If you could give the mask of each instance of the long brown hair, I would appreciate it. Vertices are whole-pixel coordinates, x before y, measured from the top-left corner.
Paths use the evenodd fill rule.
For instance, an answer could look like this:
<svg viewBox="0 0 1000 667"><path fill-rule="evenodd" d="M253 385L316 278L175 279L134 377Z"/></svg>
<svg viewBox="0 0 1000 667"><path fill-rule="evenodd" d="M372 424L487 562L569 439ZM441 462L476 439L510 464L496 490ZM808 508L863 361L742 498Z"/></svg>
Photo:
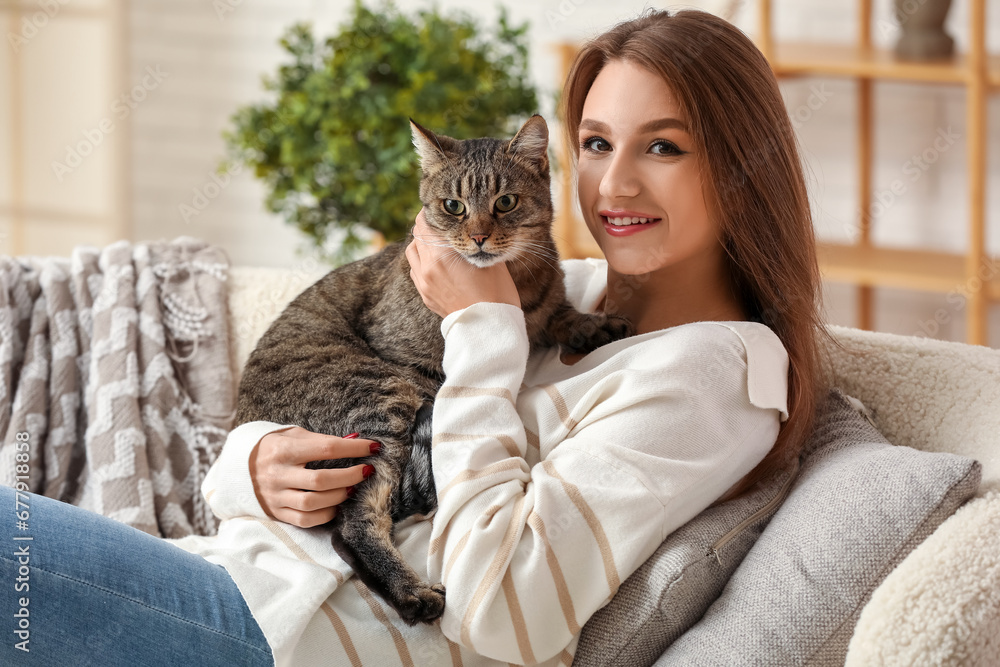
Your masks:
<svg viewBox="0 0 1000 667"><path fill-rule="evenodd" d="M585 99L603 65L615 59L630 62L662 77L677 98L688 119L689 130L701 159L707 209L718 217L733 288L750 319L764 323L776 333L789 354L788 418L782 425L772 450L726 497L739 495L773 472L794 463L811 429L822 382L818 335L827 333L821 322L820 280L811 214L794 132L775 78L766 59L744 34L721 18L694 9L675 12L649 10L638 18L620 24L587 43L576 56L562 95L563 119L575 163L579 156L578 131Z"/></svg>

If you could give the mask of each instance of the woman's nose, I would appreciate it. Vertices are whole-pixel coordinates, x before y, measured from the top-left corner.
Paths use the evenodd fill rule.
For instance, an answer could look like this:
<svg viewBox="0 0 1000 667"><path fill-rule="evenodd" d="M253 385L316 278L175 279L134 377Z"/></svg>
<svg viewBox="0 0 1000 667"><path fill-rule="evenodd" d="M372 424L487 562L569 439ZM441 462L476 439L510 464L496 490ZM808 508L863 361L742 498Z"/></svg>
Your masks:
<svg viewBox="0 0 1000 667"><path fill-rule="evenodd" d="M627 156L619 152L612 157L601 180L599 191L602 197L609 199L637 196L641 188L639 180L634 168Z"/></svg>

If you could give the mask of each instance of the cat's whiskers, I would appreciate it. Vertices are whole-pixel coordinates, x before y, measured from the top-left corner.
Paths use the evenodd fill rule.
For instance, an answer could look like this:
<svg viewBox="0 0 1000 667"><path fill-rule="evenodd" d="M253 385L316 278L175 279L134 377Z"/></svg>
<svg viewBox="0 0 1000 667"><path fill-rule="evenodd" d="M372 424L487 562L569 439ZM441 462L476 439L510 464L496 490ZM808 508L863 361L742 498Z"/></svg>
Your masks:
<svg viewBox="0 0 1000 667"><path fill-rule="evenodd" d="M529 260L535 259L530 255L520 255L517 259L521 265L525 267L534 279L534 269L541 268L535 261L531 261L529 266Z"/></svg>
<svg viewBox="0 0 1000 667"><path fill-rule="evenodd" d="M518 263L523 266L530 276L533 281L536 281L534 270L536 267L533 265L529 265L526 260L531 256L525 255L521 255L514 259Z"/></svg>
<svg viewBox="0 0 1000 667"><path fill-rule="evenodd" d="M422 243L422 244L435 247L454 248L448 242L435 235L418 235L414 234L414 238ZM427 240L428 239L436 239L441 241L437 243Z"/></svg>
<svg viewBox="0 0 1000 667"><path fill-rule="evenodd" d="M534 270L538 269L549 271L554 267L539 265L537 258L530 255L521 255L518 259L519 263L527 269L534 279ZM543 263L548 263L543 260Z"/></svg>
<svg viewBox="0 0 1000 667"><path fill-rule="evenodd" d="M553 228L550 233L554 241L558 240L568 244L568 239L563 235L556 233L553 224Z"/></svg>
<svg viewBox="0 0 1000 667"><path fill-rule="evenodd" d="M516 260L534 277L533 268L537 268L540 262L550 268L559 270L557 253L548 245L528 240L521 239L511 241L511 246L516 253Z"/></svg>
<svg viewBox="0 0 1000 667"><path fill-rule="evenodd" d="M515 240L510 243L521 257L536 259L540 260L549 266L554 268L558 268L558 253L545 244L524 240Z"/></svg>
<svg viewBox="0 0 1000 667"><path fill-rule="evenodd" d="M533 261L540 258L543 259L535 252L531 248L527 247L520 242L515 241L511 242L511 246L516 254L517 259L524 261L525 260L531 260Z"/></svg>
<svg viewBox="0 0 1000 667"><path fill-rule="evenodd" d="M462 254L450 245L438 247L446 247L451 251L441 255L437 258L435 260L432 265L447 260L453 263L460 261L465 261Z"/></svg>
<svg viewBox="0 0 1000 667"><path fill-rule="evenodd" d="M558 258L558 252L551 244L525 239L516 239L511 242L517 244L523 247L530 247L534 250L539 250L539 254L543 254L552 258Z"/></svg>

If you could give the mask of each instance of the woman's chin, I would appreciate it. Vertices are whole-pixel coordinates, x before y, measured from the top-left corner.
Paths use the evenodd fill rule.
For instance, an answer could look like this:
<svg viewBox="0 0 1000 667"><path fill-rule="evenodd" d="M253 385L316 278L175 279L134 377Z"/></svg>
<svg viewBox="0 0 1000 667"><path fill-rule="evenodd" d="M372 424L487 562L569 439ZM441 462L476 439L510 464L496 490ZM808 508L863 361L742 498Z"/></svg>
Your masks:
<svg viewBox="0 0 1000 667"><path fill-rule="evenodd" d="M611 270L620 275L642 276L664 267L670 260L663 248L658 245L639 245L624 247L615 243L607 243L600 247Z"/></svg>

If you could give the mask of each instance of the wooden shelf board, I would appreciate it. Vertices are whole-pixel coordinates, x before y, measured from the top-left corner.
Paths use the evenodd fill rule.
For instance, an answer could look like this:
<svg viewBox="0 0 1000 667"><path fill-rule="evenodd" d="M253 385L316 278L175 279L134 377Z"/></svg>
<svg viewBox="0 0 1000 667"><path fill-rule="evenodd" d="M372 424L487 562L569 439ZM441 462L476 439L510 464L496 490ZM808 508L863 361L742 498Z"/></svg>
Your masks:
<svg viewBox="0 0 1000 667"><path fill-rule="evenodd" d="M819 262L824 279L839 282L946 293L954 291L961 292L966 290L965 259L963 255L927 251L865 246L857 246L829 243L818 243ZM992 275L987 291L991 299L1000 299L1000 275Z"/></svg>
<svg viewBox="0 0 1000 667"><path fill-rule="evenodd" d="M908 80L943 83L964 83L969 76L964 55L959 54L948 60L922 63L898 59L891 50L879 48L863 49L854 45L822 44L785 42L775 44L774 71L780 76L820 74L868 78Z"/></svg>

